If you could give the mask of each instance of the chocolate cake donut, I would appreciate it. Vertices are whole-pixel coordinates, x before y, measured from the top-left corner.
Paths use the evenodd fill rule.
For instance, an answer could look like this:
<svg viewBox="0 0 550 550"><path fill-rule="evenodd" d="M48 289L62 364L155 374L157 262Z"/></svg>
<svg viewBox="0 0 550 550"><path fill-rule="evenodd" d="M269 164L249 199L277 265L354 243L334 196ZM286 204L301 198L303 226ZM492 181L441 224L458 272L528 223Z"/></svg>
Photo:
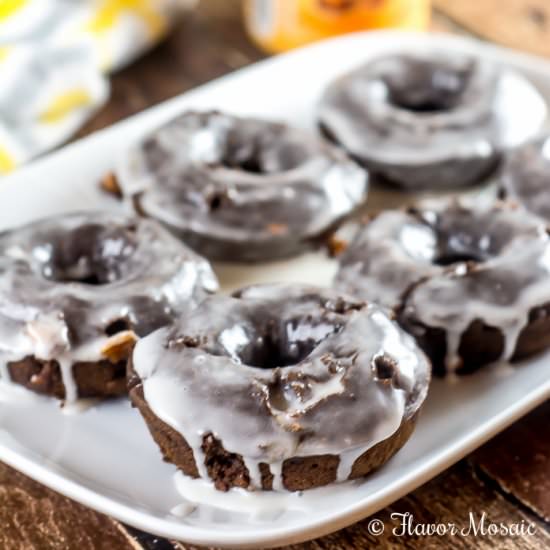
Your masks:
<svg viewBox="0 0 550 550"><path fill-rule="evenodd" d="M348 215L366 199L367 174L340 150L311 134L282 124L249 118L243 118L213 112L188 112L167 123L130 149L121 161L117 171L117 178L123 194L132 201L140 213L160 221L196 250L210 259L226 261L253 261L275 259L295 255L318 244Z"/></svg>
<svg viewBox="0 0 550 550"><path fill-rule="evenodd" d="M0 371L2 380L22 385L35 392L71 401L81 397L115 396L126 392L125 371L127 357L136 339L168 323L218 286L208 263L187 248L155 222L98 212L57 216L0 234Z"/></svg>
<svg viewBox="0 0 550 550"><path fill-rule="evenodd" d="M538 352L550 346L550 237L545 222L509 204L500 203L491 207L466 208L456 201L436 209L423 208L383 212L369 221L361 228L344 254L335 281L336 288L362 299L375 301L396 310L399 323L413 335L432 361L435 373L469 372L485 364L501 360L516 360Z"/></svg>
<svg viewBox="0 0 550 550"><path fill-rule="evenodd" d="M503 163L499 180L499 187L501 196L517 202L530 211L550 222L550 139L547 135L531 141L509 151L506 155Z"/></svg>
<svg viewBox="0 0 550 550"><path fill-rule="evenodd" d="M344 147L351 155L387 180L408 189L432 188L436 189L463 186L477 182L494 169L499 157L502 143L510 134L526 139L539 129L545 118L544 102L536 89L524 78L508 69L504 70L491 63L466 54L444 51L426 51L418 53L392 53L374 59L333 82L323 95L318 114L320 126L327 136ZM504 100L511 96L526 109L507 109Z"/></svg>
<svg viewBox="0 0 550 550"><path fill-rule="evenodd" d="M217 295L205 299L191 315L182 315L174 326L159 330L136 344L129 368L129 392L165 457L189 476L212 480L218 489L240 488L296 491L363 476L387 461L408 439L427 392L430 375L429 362L410 337L377 306L347 299L331 290L295 285L253 286L229 296Z"/></svg>

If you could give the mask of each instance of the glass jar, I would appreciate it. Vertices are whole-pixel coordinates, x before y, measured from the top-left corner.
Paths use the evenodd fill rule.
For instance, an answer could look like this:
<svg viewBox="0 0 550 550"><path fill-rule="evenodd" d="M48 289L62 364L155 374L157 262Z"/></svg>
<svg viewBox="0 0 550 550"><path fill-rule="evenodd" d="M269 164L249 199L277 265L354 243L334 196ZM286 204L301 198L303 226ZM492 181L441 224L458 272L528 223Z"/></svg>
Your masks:
<svg viewBox="0 0 550 550"><path fill-rule="evenodd" d="M244 0L244 8L246 27L253 40L263 49L270 52L280 52L334 35L369 29L378 29L387 27L422 30L427 28L430 20L430 0Z"/></svg>

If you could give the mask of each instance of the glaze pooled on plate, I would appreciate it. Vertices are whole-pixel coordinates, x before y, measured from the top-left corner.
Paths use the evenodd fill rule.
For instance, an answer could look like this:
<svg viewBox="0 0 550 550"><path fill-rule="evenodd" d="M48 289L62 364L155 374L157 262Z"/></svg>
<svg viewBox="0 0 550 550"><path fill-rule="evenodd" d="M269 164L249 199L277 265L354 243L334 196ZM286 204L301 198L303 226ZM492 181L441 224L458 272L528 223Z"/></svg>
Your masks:
<svg viewBox="0 0 550 550"><path fill-rule="evenodd" d="M118 167L117 176L124 195L132 200L139 212L162 222L196 250L210 259L226 261L255 261L281 258L298 254L319 244L337 225L366 199L368 178L366 172L351 160L340 150L308 132L277 123L257 119L236 117L213 111L201 113L188 112L172 120L146 137L125 154Z"/></svg>
<svg viewBox="0 0 550 550"><path fill-rule="evenodd" d="M208 294L217 289L217 281L208 263L188 249L155 222L98 212L63 215L29 224L0 234L0 363L2 379L22 384L32 390L73 401L80 397L118 394L124 391L125 359L134 340L166 324Z"/></svg>
<svg viewBox="0 0 550 550"><path fill-rule="evenodd" d="M331 290L297 285L267 285L247 288L230 296L219 295L205 299L191 315L181 316L175 325L156 332L136 344L129 378L131 400L139 407L166 458L190 476L213 480L222 491L235 486L251 489L277 489L300 490L363 476L389 459L409 438L417 413L426 396L430 375L429 363L412 339L377 306L350 300Z"/></svg>
<svg viewBox="0 0 550 550"><path fill-rule="evenodd" d="M486 363L502 360L518 359L542 350L550 345L550 237L544 222L509 204L500 204L490 207L465 208L455 201L437 208L384 211L361 227L343 256L335 281L336 289L362 299L375 301L398 312L398 319L404 328L413 334L432 360L435 372L468 371Z"/></svg>
<svg viewBox="0 0 550 550"><path fill-rule="evenodd" d="M321 128L331 139L340 144L355 158L389 181L410 189L459 187L478 182L497 165L503 142L528 139L540 128L546 115L544 100L529 82L517 73L470 55L443 51L412 53L392 53L377 58L334 81L323 94L318 115ZM521 108L508 109L504 107L511 96Z"/></svg>

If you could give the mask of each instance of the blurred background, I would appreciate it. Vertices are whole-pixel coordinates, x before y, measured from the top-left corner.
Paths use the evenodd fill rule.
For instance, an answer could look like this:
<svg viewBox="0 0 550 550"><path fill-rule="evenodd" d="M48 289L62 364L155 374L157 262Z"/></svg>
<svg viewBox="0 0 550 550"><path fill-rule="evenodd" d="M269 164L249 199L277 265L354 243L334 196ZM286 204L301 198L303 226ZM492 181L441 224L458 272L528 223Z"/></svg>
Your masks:
<svg viewBox="0 0 550 550"><path fill-rule="evenodd" d="M268 56L334 35L368 29L393 28L450 32L473 36L541 55L550 55L550 2L544 0L316 0L0 0L0 171L1 176L69 141L104 127L191 88Z"/></svg>

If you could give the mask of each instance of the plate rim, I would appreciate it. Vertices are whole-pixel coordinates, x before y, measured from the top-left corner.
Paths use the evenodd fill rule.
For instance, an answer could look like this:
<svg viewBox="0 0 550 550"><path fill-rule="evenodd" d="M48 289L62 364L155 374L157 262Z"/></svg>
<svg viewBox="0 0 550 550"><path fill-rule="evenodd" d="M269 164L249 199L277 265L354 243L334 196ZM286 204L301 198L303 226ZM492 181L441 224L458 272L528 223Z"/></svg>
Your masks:
<svg viewBox="0 0 550 550"><path fill-rule="evenodd" d="M99 512L115 518L131 526L165 538L181 540L193 544L211 544L228 548L245 548L274 547L286 544L295 544L323 536L348 526L373 514L427 482L454 464L517 420L550 398L550 380L545 384L536 388L514 404L480 425L453 444L444 454L440 453L409 474L403 477L386 492L376 500L376 504L359 501L336 513L329 520L321 519L308 523L305 527L301 524L291 525L282 534L280 528L266 530L264 526L261 540L254 531L243 534L236 532L225 532L223 541L212 537L211 529L183 523L179 524L158 518L101 494L40 464L31 458L20 454L0 441L0 460L13 468L63 495Z"/></svg>

